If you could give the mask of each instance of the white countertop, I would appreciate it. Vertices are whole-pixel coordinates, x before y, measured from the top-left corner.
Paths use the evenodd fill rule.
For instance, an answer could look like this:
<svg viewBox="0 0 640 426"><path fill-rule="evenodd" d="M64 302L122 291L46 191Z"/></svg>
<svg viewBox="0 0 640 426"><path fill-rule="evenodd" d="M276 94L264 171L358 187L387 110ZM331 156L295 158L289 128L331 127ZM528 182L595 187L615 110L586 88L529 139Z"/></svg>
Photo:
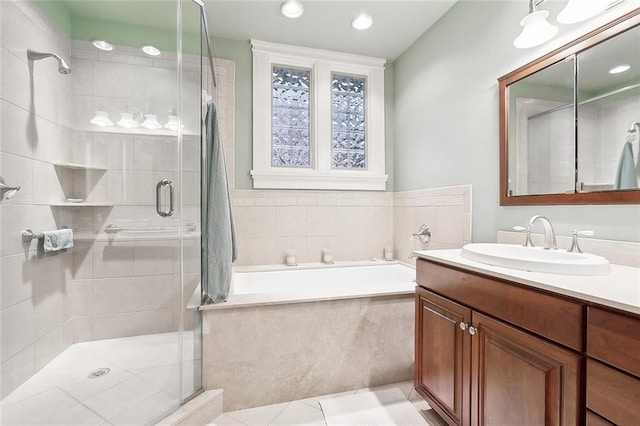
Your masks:
<svg viewBox="0 0 640 426"><path fill-rule="evenodd" d="M640 315L640 268L611 264L611 275L601 276L586 276L555 274L514 270L476 262L462 257L460 249L452 249L448 250L431 250L414 252L418 257L469 270L498 278L509 280L514 282L595 303Z"/></svg>

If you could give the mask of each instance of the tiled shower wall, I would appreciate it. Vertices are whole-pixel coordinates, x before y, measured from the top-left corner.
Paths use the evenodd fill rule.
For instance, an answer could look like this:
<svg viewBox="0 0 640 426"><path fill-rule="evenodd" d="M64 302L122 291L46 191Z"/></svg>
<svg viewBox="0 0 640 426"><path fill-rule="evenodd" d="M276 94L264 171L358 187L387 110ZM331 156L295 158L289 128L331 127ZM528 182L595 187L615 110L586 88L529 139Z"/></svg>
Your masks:
<svg viewBox="0 0 640 426"><path fill-rule="evenodd" d="M68 61L70 56L70 40L31 3L2 1L0 5L2 70L1 75L1 156L0 173L10 185L19 185L23 188L11 199L0 201L1 239L0 257L1 289L1 393L3 397L47 363L71 343L66 324L69 317L68 301L74 297L74 289L66 286L73 272L71 252L40 259L35 258L35 241L28 247L22 247L21 231L28 228L38 231L56 229L59 219L56 211L50 208L51 186L57 186L56 195L61 193L53 161L65 162L70 160L70 101L71 75L58 74L56 62L51 59L34 62L30 68L27 58L26 49L56 52Z"/></svg>

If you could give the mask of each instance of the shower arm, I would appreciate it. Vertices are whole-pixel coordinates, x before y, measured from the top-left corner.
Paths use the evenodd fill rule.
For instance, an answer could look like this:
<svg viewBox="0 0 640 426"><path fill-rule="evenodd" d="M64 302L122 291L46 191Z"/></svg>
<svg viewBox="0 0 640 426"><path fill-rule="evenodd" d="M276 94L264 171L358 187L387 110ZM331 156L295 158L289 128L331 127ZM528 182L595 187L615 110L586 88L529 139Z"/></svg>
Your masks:
<svg viewBox="0 0 640 426"><path fill-rule="evenodd" d="M20 186L16 186L14 187L7 185L3 178L1 176L0 179L0 200L2 200L7 192L15 191L19 191L21 188ZM11 195L7 197L10 198Z"/></svg>

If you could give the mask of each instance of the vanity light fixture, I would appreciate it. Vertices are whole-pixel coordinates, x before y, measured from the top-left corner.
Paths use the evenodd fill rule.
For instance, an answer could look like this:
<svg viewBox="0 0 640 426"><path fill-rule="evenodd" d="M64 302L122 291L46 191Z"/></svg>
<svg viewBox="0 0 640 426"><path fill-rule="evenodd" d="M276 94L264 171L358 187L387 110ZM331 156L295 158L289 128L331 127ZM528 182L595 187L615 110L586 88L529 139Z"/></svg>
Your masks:
<svg viewBox="0 0 640 426"><path fill-rule="evenodd" d="M522 19L520 25L524 27L521 34L515 39L513 44L518 48L527 48L537 46L544 43L554 37L558 31L558 27L548 23L546 19L549 15L549 11L539 10L535 9L548 0L529 0L529 14ZM614 6L625 0L569 0L565 7L557 16L557 21L562 24L571 24L583 21L589 19Z"/></svg>
<svg viewBox="0 0 640 426"><path fill-rule="evenodd" d="M285 17L294 19L302 16L304 10L302 5L299 1L295 0L288 0L281 4L281 12Z"/></svg>
<svg viewBox="0 0 640 426"><path fill-rule="evenodd" d="M364 30L370 28L373 22L373 20L371 16L366 13L362 13L352 20L351 24L354 29L359 30Z"/></svg>
<svg viewBox="0 0 640 426"><path fill-rule="evenodd" d="M101 127L110 127L114 125L112 121L110 119L107 112L103 111L96 111L94 116L90 121L90 123Z"/></svg>
<svg viewBox="0 0 640 426"><path fill-rule="evenodd" d="M609 74L617 74L622 73L630 69L631 68L630 65L625 64L621 64L614 67L609 70Z"/></svg>
<svg viewBox="0 0 640 426"><path fill-rule="evenodd" d="M614 5L620 2L620 0L613 1L611 0L569 0L567 4L562 11L558 14L557 21L563 24L571 24L587 20L599 14Z"/></svg>
<svg viewBox="0 0 640 426"><path fill-rule="evenodd" d="M97 48L104 51L109 51L113 50L113 45L103 40L95 40L91 43Z"/></svg>
<svg viewBox="0 0 640 426"><path fill-rule="evenodd" d="M162 128L162 125L158 122L157 115L153 114L144 114L145 120L142 122L141 127L152 130L154 130Z"/></svg>
<svg viewBox="0 0 640 426"><path fill-rule="evenodd" d="M161 51L155 47L150 45L147 45L142 47L142 51L146 54L152 56L156 56L160 55Z"/></svg>
<svg viewBox="0 0 640 426"><path fill-rule="evenodd" d="M558 27L549 24L546 20L550 13L545 10L538 10L535 8L546 0L529 0L529 14L524 17L519 24L523 27L522 33L513 41L514 46L518 48L528 48L540 45L554 37L558 31Z"/></svg>
<svg viewBox="0 0 640 426"><path fill-rule="evenodd" d="M117 123L118 126L129 129L134 128L140 127L140 125L135 120L132 113L123 112L120 119Z"/></svg>

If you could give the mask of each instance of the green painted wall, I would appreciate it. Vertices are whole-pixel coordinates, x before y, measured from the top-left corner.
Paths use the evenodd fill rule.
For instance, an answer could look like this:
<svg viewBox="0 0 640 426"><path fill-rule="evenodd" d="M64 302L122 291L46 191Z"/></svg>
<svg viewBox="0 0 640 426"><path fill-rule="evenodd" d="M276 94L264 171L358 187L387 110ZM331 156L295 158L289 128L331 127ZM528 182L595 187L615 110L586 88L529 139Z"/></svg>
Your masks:
<svg viewBox="0 0 640 426"><path fill-rule="evenodd" d="M71 19L71 15L67 7L63 2L47 0L34 0L34 3L38 5L44 12L48 14L51 18L66 34L70 35L72 26Z"/></svg>
<svg viewBox="0 0 640 426"><path fill-rule="evenodd" d="M640 205L612 206L603 205L581 206L499 206L499 103L498 78L593 28L594 20L573 26L573 33L567 32L566 38L531 49L515 49L512 42L520 30L519 23L527 7L520 2L490 1L461 1L456 3L446 14L395 61L395 91L394 184L397 191L421 189L467 184L473 184L473 242L495 242L497 230L510 230L512 226L525 224L533 214L544 214L552 219L558 235L569 235L573 229L593 229L599 238L640 242ZM563 6L563 2L546 2L544 8L555 6L550 15L555 17ZM632 6L628 1L624 3L612 9Z"/></svg>
<svg viewBox="0 0 640 426"><path fill-rule="evenodd" d="M82 16L76 15L70 10L65 1L35 0L36 4L49 15L54 22L73 39L89 41L96 40L106 40L112 44L136 47L150 44L164 51L177 52L177 40L175 26L163 28L159 27L160 23L154 21L154 15L150 15L147 21L151 25L145 25L126 23L113 20L99 20ZM199 18L198 8L193 3L187 2L183 11L183 53L200 54L200 49ZM175 21L175 6L173 2L162 2L153 6L162 6L162 14L173 13ZM78 2L74 7L78 7L80 3L91 6L91 1ZM109 6L109 2L99 2L103 6ZM142 2L134 2L139 7ZM149 5L146 1L143 5ZM113 3L114 7L119 3ZM196 31L192 31L195 27Z"/></svg>
<svg viewBox="0 0 640 426"><path fill-rule="evenodd" d="M252 180L249 173L252 167L252 64L250 42L220 38L214 38L214 56L235 61L236 67L236 108L236 148L235 152L236 188L241 189L252 189Z"/></svg>

